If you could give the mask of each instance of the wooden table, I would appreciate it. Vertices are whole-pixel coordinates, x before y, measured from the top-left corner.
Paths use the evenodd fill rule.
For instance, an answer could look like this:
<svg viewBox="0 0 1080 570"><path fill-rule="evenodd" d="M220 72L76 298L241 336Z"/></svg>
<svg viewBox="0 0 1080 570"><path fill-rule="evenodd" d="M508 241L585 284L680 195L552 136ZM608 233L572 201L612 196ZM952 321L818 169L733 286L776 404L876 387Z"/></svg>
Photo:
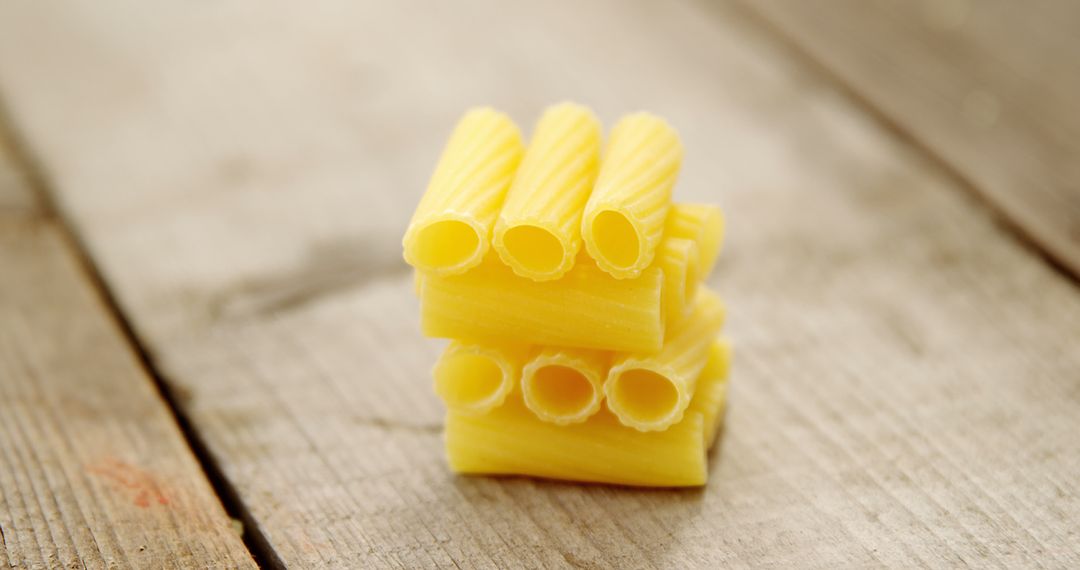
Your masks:
<svg viewBox="0 0 1080 570"><path fill-rule="evenodd" d="M452 567L481 568L953 567L1080 567L1080 40L1076 2L713 2L496 2L157 3L68 1L0 3L0 99L4 110L0 168L0 568ZM729 243L711 283L726 296L737 353L727 420L705 489L651 491L517 479L456 477L447 470L441 448L442 407L431 392L428 370L441 344L420 338L410 276L400 257L400 237L453 121L471 104L490 103L530 122L545 105L568 97L594 106L606 123L641 107L670 118L689 149L676 198L722 203L730 221Z"/></svg>

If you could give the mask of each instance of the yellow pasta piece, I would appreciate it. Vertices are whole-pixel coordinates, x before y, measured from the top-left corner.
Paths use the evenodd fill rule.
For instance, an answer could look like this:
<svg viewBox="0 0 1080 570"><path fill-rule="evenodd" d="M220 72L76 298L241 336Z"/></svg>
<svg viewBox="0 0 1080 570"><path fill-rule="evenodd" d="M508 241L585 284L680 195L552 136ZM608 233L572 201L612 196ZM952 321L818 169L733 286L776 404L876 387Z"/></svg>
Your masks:
<svg viewBox="0 0 1080 570"><path fill-rule="evenodd" d="M700 382L691 403L690 408L699 410L703 416L703 424L705 431L706 447L711 448L716 438L723 419L724 403L726 401L728 382L720 382L710 385L702 384ZM727 379L729 375L733 350L730 342L727 338L719 337L710 349L709 361L706 365L707 373L702 374L704 378L713 375Z"/></svg>
<svg viewBox="0 0 1080 570"><path fill-rule="evenodd" d="M698 265L700 261L697 244L689 239L668 237L662 241L656 255L656 264L664 273L665 281L663 299L665 317L670 326L680 321L688 312L697 290L700 280Z"/></svg>
<svg viewBox="0 0 1080 570"><path fill-rule="evenodd" d="M612 353L592 350L547 347L538 350L523 369L521 383L524 403L539 419L561 425L580 423L599 411L603 397L602 385L607 373Z"/></svg>
<svg viewBox="0 0 1080 570"><path fill-rule="evenodd" d="M462 273L479 264L487 252L498 213L524 151L521 135L515 124L505 115L488 108L470 110L457 125L442 155L426 191L413 215L403 241L405 260L415 267L431 273L447 275Z"/></svg>
<svg viewBox="0 0 1080 570"><path fill-rule="evenodd" d="M630 353L616 356L603 387L608 407L624 425L643 431L656 431L666 429L680 420L694 393L696 379L706 362L713 340L723 324L725 312L720 298L705 288L700 288L690 315L672 327L662 350L655 354Z"/></svg>
<svg viewBox="0 0 1080 570"><path fill-rule="evenodd" d="M591 191L597 175L601 142L601 124L588 108L571 103L565 103L549 108L541 117L507 195L495 226L494 246L502 260L519 275L539 281L554 280L565 274L573 265L581 245L580 227L583 209Z"/></svg>
<svg viewBox="0 0 1080 570"><path fill-rule="evenodd" d="M672 205L666 223L665 234L666 238L682 238L692 240L697 244L700 257L698 265L701 280L704 280L711 273L722 246L724 230L724 219L720 207L703 204L683 204L677 203Z"/></svg>
<svg viewBox="0 0 1080 570"><path fill-rule="evenodd" d="M480 474L525 475L576 481L659 487L704 485L707 479L706 454L713 434L707 432L721 416L725 402L726 372L725 352L714 349L697 382L698 390L682 420L665 431L642 432L623 426L608 410L603 409L583 423L567 426L560 426L539 420L524 406L519 391L512 394L504 405L484 415L466 415L449 411L447 416L445 441L448 459L452 469L459 473Z"/></svg>
<svg viewBox="0 0 1080 570"><path fill-rule="evenodd" d="M652 267L635 280L617 280L601 270L586 256L582 256L571 271L558 281L540 282L517 276L494 256L489 256L481 265L462 275L448 276L425 275L422 282L421 301L421 327L425 335L437 337L484 339L508 339L532 344L629 351L658 351L664 339L664 323L661 305L664 272Z"/></svg>
<svg viewBox="0 0 1080 570"><path fill-rule="evenodd" d="M484 413L502 404L518 382L521 370L529 354L528 346L503 343L492 343L480 344L468 342L454 341L443 352L432 371L436 394L441 397L449 409L466 414Z"/></svg>
<svg viewBox="0 0 1080 570"><path fill-rule="evenodd" d="M588 252L602 269L619 278L633 278L651 264L662 236L674 186L681 163L683 151L677 133L663 119L644 113L638 113L622 118L612 130L602 161L596 184L585 208L582 225L582 235Z"/></svg>

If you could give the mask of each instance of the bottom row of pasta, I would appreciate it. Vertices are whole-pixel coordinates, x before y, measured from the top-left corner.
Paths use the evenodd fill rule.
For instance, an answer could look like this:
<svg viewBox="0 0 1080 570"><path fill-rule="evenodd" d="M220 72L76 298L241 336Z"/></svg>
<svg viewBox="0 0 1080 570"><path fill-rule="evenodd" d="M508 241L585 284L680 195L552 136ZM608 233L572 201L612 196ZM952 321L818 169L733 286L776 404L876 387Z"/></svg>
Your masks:
<svg viewBox="0 0 1080 570"><path fill-rule="evenodd" d="M704 484L707 478L706 455L715 437L724 407L731 350L728 340L718 337L725 311L717 295L701 287L687 316L669 328L661 350L654 353L623 353L574 348L524 345L515 343L452 341L433 368L436 391L447 405L446 446L450 466L460 473L525 475L571 480L645 486L692 486Z"/></svg>
<svg viewBox="0 0 1080 570"><path fill-rule="evenodd" d="M520 389L511 394L502 405L479 415L450 410L446 424L446 449L451 467L459 473L523 475L578 481L644 486L700 486L707 481L706 455L715 440L726 402L727 379L731 352L729 342L718 338L711 346L706 365L697 380L697 388L686 412L680 421L663 431L644 432L622 425L608 409L602 409L582 423L563 426L541 420L524 405Z"/></svg>

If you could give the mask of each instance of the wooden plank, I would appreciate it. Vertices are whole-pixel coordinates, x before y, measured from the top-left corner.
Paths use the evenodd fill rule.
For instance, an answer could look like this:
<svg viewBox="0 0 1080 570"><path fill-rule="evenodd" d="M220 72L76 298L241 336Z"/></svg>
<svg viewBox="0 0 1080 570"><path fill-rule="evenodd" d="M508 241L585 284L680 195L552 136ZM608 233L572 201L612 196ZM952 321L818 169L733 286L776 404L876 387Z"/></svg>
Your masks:
<svg viewBox="0 0 1080 570"><path fill-rule="evenodd" d="M745 3L758 12L905 131L951 165L1014 224L1074 275L1080 277L1080 126L1076 103L1080 98L1080 39L1077 34L1080 3L1064 0L1015 3L1002 0L971 2L956 0L933 2L834 0L823 3L771 1Z"/></svg>
<svg viewBox="0 0 1080 570"><path fill-rule="evenodd" d="M38 209L34 194L30 190L28 182L22 170L16 167L13 155L12 141L5 137L2 128L0 128L0 216L12 213L27 214ZM0 127L4 126L0 122Z"/></svg>
<svg viewBox="0 0 1080 570"><path fill-rule="evenodd" d="M163 402L95 292L95 288L77 264L54 221L44 217L9 148L0 143L0 566L7 568L234 568L255 566Z"/></svg>
<svg viewBox="0 0 1080 570"><path fill-rule="evenodd" d="M50 222L0 218L0 501L0 566L16 568L128 568L255 567L151 381L141 369Z"/></svg>
<svg viewBox="0 0 1080 570"><path fill-rule="evenodd" d="M474 0L449 6L378 2L317 11L289 4L251 9L212 3L175 9L129 3L105 15L77 4L9 3L0 9L0 82L58 191L168 381L282 561L301 567L493 567L944 566L1076 566L1080 497L1076 483L1080 302L1076 288L1018 245L943 172L894 137L727 4L705 14L697 4L604 2L519 4ZM544 104L570 95L595 105L608 123L623 112L646 107L670 117L684 135L688 153L679 199L722 201L729 213L731 236L714 284L727 296L738 354L722 448L711 456L712 481L701 491L648 491L513 479L461 478L447 472L441 453L441 411L426 377L438 344L419 339L410 281L398 259L400 235L451 123L467 104L494 103L528 122ZM32 64L10 55L16 47L41 53Z"/></svg>

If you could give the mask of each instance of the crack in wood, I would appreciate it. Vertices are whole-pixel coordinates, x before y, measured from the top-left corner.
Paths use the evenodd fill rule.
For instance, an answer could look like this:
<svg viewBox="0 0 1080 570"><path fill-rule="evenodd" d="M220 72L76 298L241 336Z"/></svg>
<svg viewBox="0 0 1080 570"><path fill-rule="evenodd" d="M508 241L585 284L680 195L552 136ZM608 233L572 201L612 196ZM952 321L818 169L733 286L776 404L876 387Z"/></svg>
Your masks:
<svg viewBox="0 0 1080 570"><path fill-rule="evenodd" d="M357 291L377 282L399 278L409 273L410 269L400 258L396 242L392 245L385 235L377 234L354 239L315 244L301 262L287 271L244 281L211 299L208 304L210 317L216 322L252 319L296 310L331 295Z"/></svg>
<svg viewBox="0 0 1080 570"><path fill-rule="evenodd" d="M353 419L354 423L362 426L373 427L388 431L400 431L425 434L440 434L443 428L443 423L417 423L403 422L387 418L375 418L357 417Z"/></svg>

